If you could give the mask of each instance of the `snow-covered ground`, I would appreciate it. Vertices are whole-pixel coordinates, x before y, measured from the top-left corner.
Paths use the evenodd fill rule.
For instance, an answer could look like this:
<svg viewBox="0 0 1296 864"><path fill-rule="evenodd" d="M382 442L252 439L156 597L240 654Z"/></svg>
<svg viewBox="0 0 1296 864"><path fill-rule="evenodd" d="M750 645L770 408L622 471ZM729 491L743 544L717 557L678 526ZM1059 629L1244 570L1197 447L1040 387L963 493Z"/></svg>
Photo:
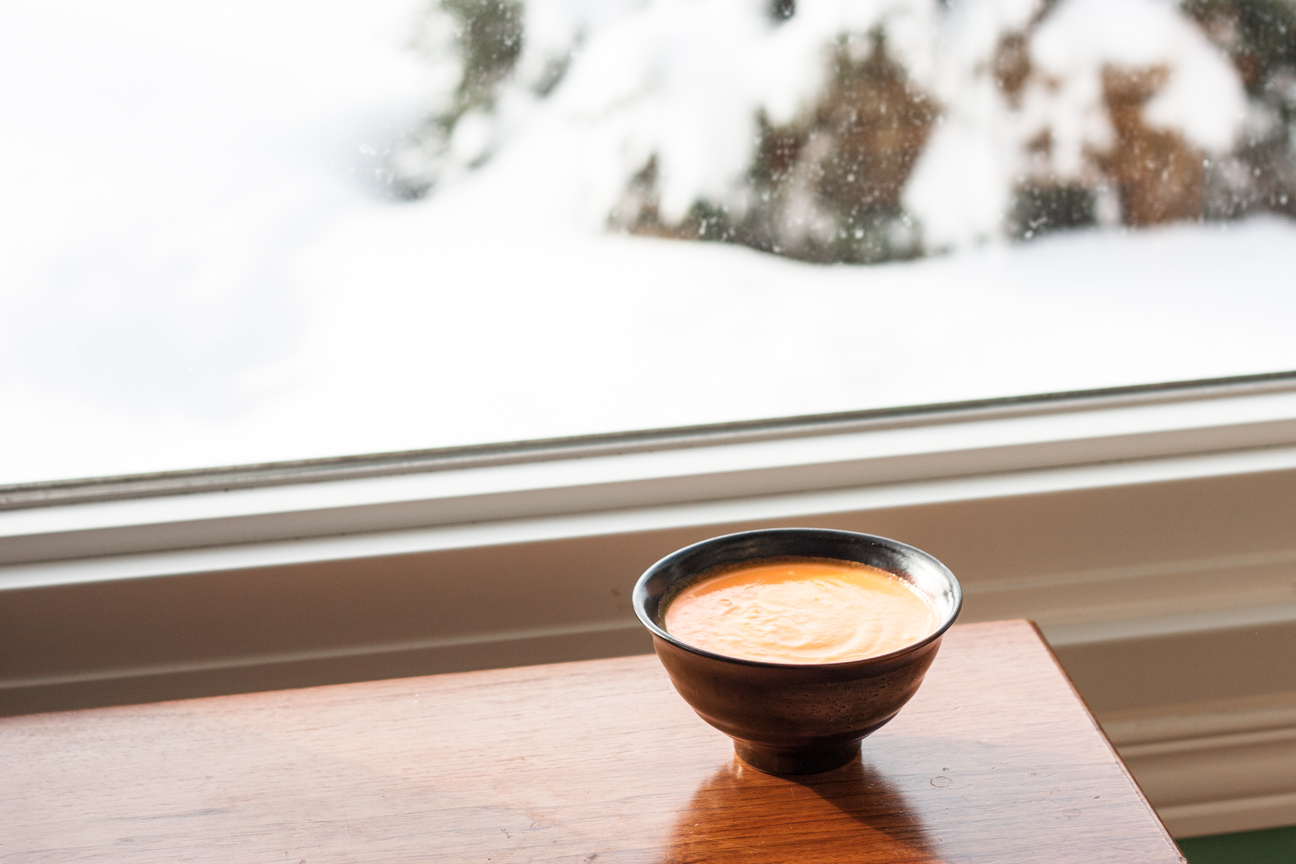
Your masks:
<svg viewBox="0 0 1296 864"><path fill-rule="evenodd" d="M435 82L404 46L419 0L163 2L156 0L8 0L0 15L0 484L386 451L904 405L1296 368L1296 224L1275 218L1124 233L1075 233L907 263L865 267L809 266L735 247L597 234L537 215L564 188L562 171L536 177L534 165L503 159L420 202L394 202L381 188L382 152L418 122Z"/></svg>

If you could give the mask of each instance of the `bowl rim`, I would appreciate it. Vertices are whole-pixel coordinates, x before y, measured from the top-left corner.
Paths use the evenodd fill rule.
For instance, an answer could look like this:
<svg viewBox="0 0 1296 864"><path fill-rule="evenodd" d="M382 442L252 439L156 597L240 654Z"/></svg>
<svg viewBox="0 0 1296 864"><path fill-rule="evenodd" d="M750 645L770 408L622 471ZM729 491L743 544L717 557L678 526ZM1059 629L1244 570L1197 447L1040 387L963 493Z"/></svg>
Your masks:
<svg viewBox="0 0 1296 864"><path fill-rule="evenodd" d="M653 636L690 653L734 664L777 669L832 669L885 664L917 651L941 638L959 616L963 601L961 584L949 568L929 553L897 540L867 533L836 529L801 527L759 529L714 536L683 547L654 562L637 580L632 593L632 606L637 617ZM655 573L702 547L725 542L733 542L756 535L805 534L811 533L849 536L885 546L902 553L913 554L928 561L950 581L954 601L949 614L933 632L917 641L890 652L857 659L827 663L796 663L758 660L717 653L681 641L656 624L647 613L644 605L648 595L646 584ZM782 557L815 557L811 556L770 556L766 558L754 558L750 561L772 560ZM827 556L823 560L850 560Z"/></svg>

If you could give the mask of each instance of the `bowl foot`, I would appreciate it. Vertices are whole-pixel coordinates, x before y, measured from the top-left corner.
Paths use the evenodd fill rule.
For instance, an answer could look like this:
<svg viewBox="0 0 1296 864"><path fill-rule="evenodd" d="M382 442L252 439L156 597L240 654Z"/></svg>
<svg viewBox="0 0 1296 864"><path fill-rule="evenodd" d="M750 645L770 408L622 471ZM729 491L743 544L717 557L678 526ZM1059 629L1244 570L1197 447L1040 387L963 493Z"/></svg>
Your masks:
<svg viewBox="0 0 1296 864"><path fill-rule="evenodd" d="M838 768L850 762L860 754L860 740L855 741L799 747L779 747L734 739L735 754L746 764L766 773L778 775L796 775L822 773Z"/></svg>

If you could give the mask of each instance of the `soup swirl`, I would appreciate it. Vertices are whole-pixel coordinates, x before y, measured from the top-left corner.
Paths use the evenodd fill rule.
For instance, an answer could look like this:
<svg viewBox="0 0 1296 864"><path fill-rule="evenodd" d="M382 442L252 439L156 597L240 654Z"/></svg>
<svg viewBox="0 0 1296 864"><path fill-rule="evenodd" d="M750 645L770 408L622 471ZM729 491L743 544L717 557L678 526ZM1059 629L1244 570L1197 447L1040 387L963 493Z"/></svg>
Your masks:
<svg viewBox="0 0 1296 864"><path fill-rule="evenodd" d="M850 562L815 559L779 559L729 569L685 587L670 603L665 614L665 630L680 641L713 653L745 659L784 663L813 664L844 662L889 653L924 638L935 630L939 622L933 607L911 584L884 570Z"/></svg>

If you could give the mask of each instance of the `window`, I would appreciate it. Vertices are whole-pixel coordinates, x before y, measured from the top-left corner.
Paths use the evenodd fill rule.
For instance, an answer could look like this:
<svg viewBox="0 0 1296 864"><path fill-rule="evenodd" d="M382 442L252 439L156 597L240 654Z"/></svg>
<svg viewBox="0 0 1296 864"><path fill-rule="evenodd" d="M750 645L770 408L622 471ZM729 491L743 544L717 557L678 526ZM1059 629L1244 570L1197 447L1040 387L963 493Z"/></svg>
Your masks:
<svg viewBox="0 0 1296 864"><path fill-rule="evenodd" d="M105 8L69 1L12 5L5 14L7 127L2 390L8 410L0 485L682 427L1246 375L1296 368L1287 274L1293 263L1293 69L1289 8L1277 3L1070 0L1051 4L892 0L876 3L577 3L572 0L390 0L377 4L163 4L134 0Z"/></svg>
<svg viewBox="0 0 1296 864"><path fill-rule="evenodd" d="M711 533L770 524L821 524L897 536L944 557L966 584L966 620L1023 615L1037 620L1174 830L1200 834L1294 822L1290 765L1295 696L1292 514L1296 499L1293 308L1296 70L1292 9L1278 0L814 3L521 0L312 3L9 3L0 26L4 214L0 304L0 708L23 711L592 656L644 649L625 599L634 576L659 555Z"/></svg>

